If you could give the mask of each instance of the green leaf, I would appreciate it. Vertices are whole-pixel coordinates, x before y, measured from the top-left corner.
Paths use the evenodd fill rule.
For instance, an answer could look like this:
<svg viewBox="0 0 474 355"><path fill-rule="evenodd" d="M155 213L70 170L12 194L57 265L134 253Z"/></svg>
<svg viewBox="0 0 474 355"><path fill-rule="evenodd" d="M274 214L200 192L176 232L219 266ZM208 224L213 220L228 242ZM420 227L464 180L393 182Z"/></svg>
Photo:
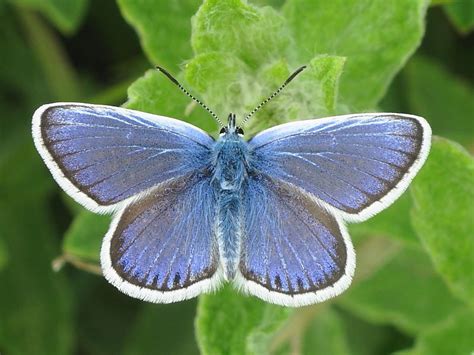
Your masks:
<svg viewBox="0 0 474 355"><path fill-rule="evenodd" d="M0 282L3 292L0 293L0 345L2 353L13 354L71 354L73 342L72 306L70 288L64 274L53 273L50 262L58 253L58 236L48 208L48 197L52 182L40 165L42 164L34 149L29 137L28 140L22 138L16 147L11 147L0 161L0 214L0 232L9 253L8 263L0 272Z"/></svg>
<svg viewBox="0 0 474 355"><path fill-rule="evenodd" d="M447 354L456 355L461 355L472 354L474 347L474 339L472 335L474 334L474 313L470 310L466 309L453 314L447 321L428 329L416 338L415 348L399 353L405 355L443 355Z"/></svg>
<svg viewBox="0 0 474 355"><path fill-rule="evenodd" d="M79 96L79 87L75 72L63 48L53 32L33 13L26 11L19 12L25 31L27 40L32 51L38 59L45 77L51 93L56 100L77 100Z"/></svg>
<svg viewBox="0 0 474 355"><path fill-rule="evenodd" d="M412 203L409 193L404 193L395 203L374 217L362 223L349 225L350 235L354 237L357 240L366 236L381 236L390 238L401 241L408 246L418 247L420 245L416 234L412 227L409 213Z"/></svg>
<svg viewBox="0 0 474 355"><path fill-rule="evenodd" d="M424 167L415 180L411 189L414 202L414 208L412 212L412 219L414 227L423 244L431 257L436 268L445 280L454 294L474 306L474 241L473 237L474 225L474 160L462 147L448 140L435 137L430 155Z"/></svg>
<svg viewBox="0 0 474 355"><path fill-rule="evenodd" d="M350 350L347 354L356 355L371 355L390 354L397 350L405 348L413 343L413 339L400 332L392 326L386 325L374 324L363 320L350 313L339 309L338 315L342 322L346 337L346 342Z"/></svg>
<svg viewBox="0 0 474 355"><path fill-rule="evenodd" d="M72 1L56 0L8 0L11 2L19 6L30 9L39 11L44 15L61 31L66 34L71 34L77 30L84 16L88 6L88 0L76 0Z"/></svg>
<svg viewBox="0 0 474 355"><path fill-rule="evenodd" d="M5 267L8 262L8 255L6 243L3 238L5 237L1 236L0 237L0 271Z"/></svg>
<svg viewBox="0 0 474 355"><path fill-rule="evenodd" d="M410 61L404 70L402 78L405 80L405 90L411 113L425 117L429 122L432 127L434 134L446 136L451 139L457 140L464 144L472 144L474 140L474 136L472 130L466 129L472 125L472 114L474 111L474 89L469 85L448 72L441 66L428 58L417 56Z"/></svg>
<svg viewBox="0 0 474 355"><path fill-rule="evenodd" d="M240 117L249 112L272 93L289 77L290 71L285 61L277 61L264 67L253 75L248 66L241 60L226 53L214 52L197 56L189 62L186 68L186 79L197 91L202 93L203 100L221 117L226 117L229 112L237 113ZM298 119L305 118L327 116L336 113L337 95L339 78L343 70L345 59L341 57L322 55L311 60L308 64L308 68L276 98L259 111L246 127L246 132L248 136L268 127Z"/></svg>
<svg viewBox="0 0 474 355"><path fill-rule="evenodd" d="M239 59L253 69L258 68L280 58L290 42L289 34L286 27L284 18L275 10L270 7L255 7L239 0L209 0L204 2L192 20L192 34L191 41L193 49L196 55L204 54L212 52L224 52Z"/></svg>
<svg viewBox="0 0 474 355"><path fill-rule="evenodd" d="M430 262L426 255L420 251L407 249L403 249L393 259L368 278L352 285L347 292L338 299L338 304L362 318L372 322L383 323L390 323L410 333L417 333L426 327L444 320L450 314L462 305L453 297L443 282L434 271ZM356 277L358 277L358 272L356 268Z"/></svg>
<svg viewBox="0 0 474 355"><path fill-rule="evenodd" d="M178 72L178 65L192 56L191 46L189 41L191 34L191 17L198 9L199 2L192 0L166 1L159 2L152 0L139 1L131 0L119 0L118 3L122 13L125 18L137 31L145 52L152 63L163 66L172 72Z"/></svg>
<svg viewBox="0 0 474 355"><path fill-rule="evenodd" d="M199 300L196 322L196 336L201 353L206 354L261 354L267 351L268 343L277 330L282 326L292 312L292 309L269 304L253 297L241 295L231 287L227 286L216 294L202 295Z"/></svg>
<svg viewBox="0 0 474 355"><path fill-rule="evenodd" d="M63 250L66 255L81 260L85 262L98 263L100 259L100 249L102 240L106 233L111 221L111 216L98 215L85 210L78 214L68 229L63 240Z"/></svg>
<svg viewBox="0 0 474 355"><path fill-rule="evenodd" d="M453 0L452 2L444 6L445 11L449 18L457 29L462 33L467 33L471 31L474 27L474 2L471 0Z"/></svg>
<svg viewBox="0 0 474 355"><path fill-rule="evenodd" d="M419 44L424 31L424 17L428 2L424 0L364 0L358 1L288 0L283 7L283 13L288 20L295 40L296 62L305 63L318 54L331 54L347 57L346 68L340 84L340 101L349 107L344 110L357 110L372 109L383 96L390 82Z"/></svg>
<svg viewBox="0 0 474 355"><path fill-rule="evenodd" d="M196 301L187 301L174 304L158 305L144 304L141 309L130 331L130 335L126 338L123 355L146 354L152 354L159 353L166 354L185 355L198 354L198 350L194 338L194 329L193 324L196 306Z"/></svg>
<svg viewBox="0 0 474 355"><path fill-rule="evenodd" d="M326 308L325 310L317 314L313 321L309 325L304 335L302 347L302 353L305 354L339 354L344 355L349 353L343 321L340 317L338 313L331 308Z"/></svg>

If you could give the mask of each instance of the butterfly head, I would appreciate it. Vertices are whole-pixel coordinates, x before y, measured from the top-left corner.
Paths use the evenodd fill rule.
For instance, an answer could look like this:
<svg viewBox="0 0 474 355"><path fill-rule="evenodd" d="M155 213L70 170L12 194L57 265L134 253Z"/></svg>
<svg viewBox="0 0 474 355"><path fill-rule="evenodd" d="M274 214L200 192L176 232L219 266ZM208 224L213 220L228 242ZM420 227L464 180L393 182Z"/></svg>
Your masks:
<svg viewBox="0 0 474 355"><path fill-rule="evenodd" d="M236 116L234 113L230 113L228 117L228 122L227 127L223 127L220 131L220 135L222 136L231 134L235 134L239 136L243 136L244 134L242 127L236 126Z"/></svg>

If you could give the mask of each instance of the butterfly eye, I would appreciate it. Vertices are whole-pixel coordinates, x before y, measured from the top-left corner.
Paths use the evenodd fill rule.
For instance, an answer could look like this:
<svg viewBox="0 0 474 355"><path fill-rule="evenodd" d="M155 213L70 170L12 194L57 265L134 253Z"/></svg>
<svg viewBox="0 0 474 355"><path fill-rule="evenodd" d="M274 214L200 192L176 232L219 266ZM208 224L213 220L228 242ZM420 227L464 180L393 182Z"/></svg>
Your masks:
<svg viewBox="0 0 474 355"><path fill-rule="evenodd" d="M242 128L238 127L236 129L236 133L239 135L243 136L244 134L244 132Z"/></svg>
<svg viewBox="0 0 474 355"><path fill-rule="evenodd" d="M225 127L221 128L221 129L219 133L221 135L225 134L226 132L227 134L227 129L228 128Z"/></svg>

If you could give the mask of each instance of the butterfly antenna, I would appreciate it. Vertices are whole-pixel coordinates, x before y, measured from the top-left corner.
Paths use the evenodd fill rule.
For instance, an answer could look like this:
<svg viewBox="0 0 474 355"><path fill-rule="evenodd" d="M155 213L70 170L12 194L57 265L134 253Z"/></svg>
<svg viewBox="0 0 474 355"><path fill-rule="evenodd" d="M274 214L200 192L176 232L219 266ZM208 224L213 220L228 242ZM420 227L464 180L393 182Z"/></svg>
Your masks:
<svg viewBox="0 0 474 355"><path fill-rule="evenodd" d="M215 120L220 126L220 127L224 127L224 125L220 119L218 117L208 106L203 103L198 99L191 94L167 71L163 68L159 66L154 67L162 73L172 82L185 94L207 111Z"/></svg>
<svg viewBox="0 0 474 355"><path fill-rule="evenodd" d="M306 66L302 66L299 68L290 75L287 79L276 91L263 101L246 116L243 121L241 125L243 126L252 116L266 104L280 93L292 80L306 68Z"/></svg>

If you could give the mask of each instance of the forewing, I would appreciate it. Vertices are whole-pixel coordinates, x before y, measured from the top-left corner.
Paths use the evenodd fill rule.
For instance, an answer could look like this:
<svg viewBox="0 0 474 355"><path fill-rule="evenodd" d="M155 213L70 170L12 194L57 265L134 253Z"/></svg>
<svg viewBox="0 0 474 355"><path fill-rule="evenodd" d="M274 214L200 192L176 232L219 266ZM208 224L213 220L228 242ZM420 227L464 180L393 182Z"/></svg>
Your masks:
<svg viewBox="0 0 474 355"><path fill-rule="evenodd" d="M218 269L219 261L218 249L215 231L216 217L216 197L208 178L200 176L186 176L161 185L154 191L142 199L126 207L114 220L102 244L101 257L102 268L106 278L121 291L133 297L156 303L168 303L190 298L219 287L221 277Z"/></svg>
<svg viewBox="0 0 474 355"><path fill-rule="evenodd" d="M244 291L273 303L288 306L301 306L323 301L342 293L350 285L355 265L355 256L352 245L344 225L336 217L318 205L308 196L288 184L262 177L250 179L248 187L243 198L243 231L239 272L236 282Z"/></svg>
<svg viewBox="0 0 474 355"><path fill-rule="evenodd" d="M36 147L60 186L80 203L91 210L102 211L117 209L117 204L145 191L156 185L169 179L202 169L209 159L210 149L213 139L204 132L189 124L169 118L116 107L71 103L57 103L40 107L34 114L33 123L33 134Z"/></svg>
<svg viewBox="0 0 474 355"><path fill-rule="evenodd" d="M364 220L385 208L401 195L426 159L431 141L431 130L425 119L415 116L398 114L374 113L342 116L284 124L264 131L251 139L249 143L253 151L255 168L268 176L290 183L307 192L347 220L357 221Z"/></svg>

